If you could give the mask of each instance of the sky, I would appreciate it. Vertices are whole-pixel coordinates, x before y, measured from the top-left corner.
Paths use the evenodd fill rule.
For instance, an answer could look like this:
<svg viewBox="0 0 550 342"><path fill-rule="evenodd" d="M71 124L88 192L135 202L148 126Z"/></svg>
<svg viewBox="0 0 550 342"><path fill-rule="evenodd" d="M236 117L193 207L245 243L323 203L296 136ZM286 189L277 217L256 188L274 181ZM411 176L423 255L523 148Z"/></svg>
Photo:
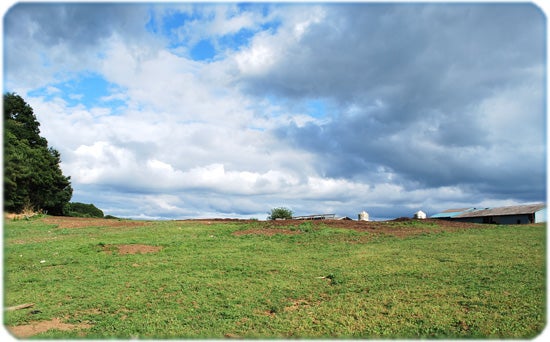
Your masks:
<svg viewBox="0 0 550 342"><path fill-rule="evenodd" d="M265 219L272 208L287 207L296 215L329 214L354 218L364 209L373 220L410 217L420 209L430 216L449 208L505 206L546 201L546 14L536 3L385 3L199 2L75 3L21 2L5 9L3 20L3 91L17 93L33 108L43 137L61 153L63 175L72 177L73 202L92 203L111 216L145 219L176 219L224 217Z"/></svg>

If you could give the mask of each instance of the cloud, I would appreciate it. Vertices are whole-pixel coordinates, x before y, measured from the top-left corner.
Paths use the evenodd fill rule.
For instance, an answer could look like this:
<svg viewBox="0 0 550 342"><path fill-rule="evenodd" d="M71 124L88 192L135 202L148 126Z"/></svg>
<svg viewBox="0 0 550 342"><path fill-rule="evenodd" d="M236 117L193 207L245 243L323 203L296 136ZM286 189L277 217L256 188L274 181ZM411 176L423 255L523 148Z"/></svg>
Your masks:
<svg viewBox="0 0 550 342"><path fill-rule="evenodd" d="M526 187L540 199L544 193L545 166L544 151L544 43L543 16L535 6L504 7L484 6L371 6L358 10L353 6L339 6L328 12L324 20L308 27L298 42L288 47L286 55L259 77L250 77L244 81L252 93L261 96L272 94L289 98L318 98L330 100L338 104L330 122L322 124L310 123L302 127L291 124L278 130L279 137L319 156L318 165L328 177L356 177L367 181L378 178L378 169L382 167L392 171L396 181L430 187L454 185L476 186L486 191L487 196L501 192L509 194L518 188L517 195L522 197ZM529 176L518 184L522 174Z"/></svg>
<svg viewBox="0 0 550 342"><path fill-rule="evenodd" d="M41 124L41 132L62 155L62 170L73 178L74 200L94 203L111 215L147 218L196 217L265 217L270 207L289 206L298 214L329 212L352 216L365 209L378 218L404 216L420 209L430 212L456 206L508 204L545 199L545 22L543 13L532 4L215 4L17 4L5 15L5 89L20 93L33 108ZM194 59L193 49L200 49L201 41L211 49L206 58Z"/></svg>
<svg viewBox="0 0 550 342"><path fill-rule="evenodd" d="M292 55L293 51L300 42L301 38L310 26L323 20L325 14L325 10L318 6L298 6L300 7L284 8L285 21L277 31L266 30L258 34L253 38L249 48L241 51L234 56L240 74L245 78L249 77L252 79L258 77L262 78L271 72L278 70L279 64L295 57ZM279 15L284 15L279 12Z"/></svg>
<svg viewBox="0 0 550 342"><path fill-rule="evenodd" d="M64 80L74 76L74 73L96 68L97 61L101 60L101 50L106 41L116 34L125 37L128 44L142 44L146 46L161 46L155 42L141 29L148 18L143 5L126 6L122 4L113 4L106 6L99 4L66 4L62 6L45 3L20 3L11 7L4 16L4 41L9 53L5 54L4 66L12 73L17 74L17 79L7 78L6 87L22 93L47 84L53 80Z"/></svg>

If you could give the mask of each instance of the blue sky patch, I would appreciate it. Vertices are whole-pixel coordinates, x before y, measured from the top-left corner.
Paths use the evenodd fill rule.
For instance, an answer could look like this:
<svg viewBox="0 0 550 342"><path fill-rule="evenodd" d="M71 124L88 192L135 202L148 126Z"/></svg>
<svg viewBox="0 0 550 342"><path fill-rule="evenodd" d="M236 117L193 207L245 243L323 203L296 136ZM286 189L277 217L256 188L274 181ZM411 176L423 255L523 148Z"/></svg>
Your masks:
<svg viewBox="0 0 550 342"><path fill-rule="evenodd" d="M175 48L187 44L187 39L183 39L178 34L178 29L190 21L196 20L200 17L197 14L178 11L171 11L159 18L156 14L154 10L150 10L150 18L145 27L148 32L166 37L168 39L170 48Z"/></svg>
<svg viewBox="0 0 550 342"><path fill-rule="evenodd" d="M164 34L170 36L173 30L182 26L188 21L193 20L195 16L182 12L173 12L168 15L162 18L161 31Z"/></svg>
<svg viewBox="0 0 550 342"><path fill-rule="evenodd" d="M117 99L108 99L107 97L119 91L120 87L104 79L100 74L94 73L87 73L67 81L54 84L39 88L29 92L29 96L38 97L42 97L46 100L50 100L61 97L70 106L84 105L87 109L96 106L104 106L108 103L111 107L119 107L124 105L124 101Z"/></svg>
<svg viewBox="0 0 550 342"><path fill-rule="evenodd" d="M243 45L244 47L248 46L250 41L254 36L256 32L252 30L248 29L242 29L234 34L230 34L222 36L219 40L220 47L223 49L239 50Z"/></svg>
<svg viewBox="0 0 550 342"><path fill-rule="evenodd" d="M200 8L196 8L191 12L184 12L176 10L157 15L152 9L150 12L150 18L145 27L147 31L159 35L164 36L168 41L167 47L172 50L177 50L182 47L189 49L190 57L195 60L203 61L213 59L219 51L229 50L236 51L248 46L251 40L257 32L268 31L274 34L281 25L280 18L266 22L255 28L243 28L237 32L221 36L215 35L200 41L193 46L189 46L191 37L186 37L181 35L183 26L196 21L211 21L215 19L210 12L202 12ZM242 13L250 9L254 9L258 10L258 4L248 4L244 3L236 5L239 9L238 13ZM264 17L268 15L271 6L261 6L261 12Z"/></svg>
<svg viewBox="0 0 550 342"><path fill-rule="evenodd" d="M190 55L193 60L204 61L211 60L215 57L216 53L216 49L210 41L206 39L198 42L190 51Z"/></svg>
<svg viewBox="0 0 550 342"><path fill-rule="evenodd" d="M327 103L324 101L320 99L315 99L311 100L306 101L306 109L308 114L316 118L320 118L328 116L327 115Z"/></svg>

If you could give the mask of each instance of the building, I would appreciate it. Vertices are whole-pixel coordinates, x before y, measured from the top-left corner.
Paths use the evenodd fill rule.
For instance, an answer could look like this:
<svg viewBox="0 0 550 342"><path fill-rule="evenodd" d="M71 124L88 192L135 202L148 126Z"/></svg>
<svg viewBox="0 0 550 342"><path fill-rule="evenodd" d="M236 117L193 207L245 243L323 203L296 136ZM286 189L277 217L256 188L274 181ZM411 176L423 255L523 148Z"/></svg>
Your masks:
<svg viewBox="0 0 550 342"><path fill-rule="evenodd" d="M316 214L314 215L296 216L292 217L292 219L299 220L323 220L336 219L336 215L334 214Z"/></svg>
<svg viewBox="0 0 550 342"><path fill-rule="evenodd" d="M358 221L369 221L369 214L365 211L363 211L358 214Z"/></svg>
<svg viewBox="0 0 550 342"><path fill-rule="evenodd" d="M352 221L353 219L347 216L342 216L344 217L335 217L335 220L341 220L348 221Z"/></svg>
<svg viewBox="0 0 550 342"><path fill-rule="evenodd" d="M424 213L424 212L420 210L415 213L414 212L413 218L416 219L426 219L426 213Z"/></svg>
<svg viewBox="0 0 550 342"><path fill-rule="evenodd" d="M533 204L512 206L491 208L478 208L450 209L430 217L433 218L445 219L462 222L483 223L506 224L523 224L547 222L546 213L546 203L539 203Z"/></svg>
<svg viewBox="0 0 550 342"><path fill-rule="evenodd" d="M431 216L431 218L442 219L450 219L462 214L476 210L476 208L463 208L459 209L448 209L440 213Z"/></svg>

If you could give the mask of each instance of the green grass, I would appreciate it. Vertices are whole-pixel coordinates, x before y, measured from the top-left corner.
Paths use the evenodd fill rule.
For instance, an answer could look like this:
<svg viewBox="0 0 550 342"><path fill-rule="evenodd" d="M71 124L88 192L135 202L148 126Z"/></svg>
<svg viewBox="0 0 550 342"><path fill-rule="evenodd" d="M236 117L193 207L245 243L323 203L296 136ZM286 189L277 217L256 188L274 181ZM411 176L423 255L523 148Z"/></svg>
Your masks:
<svg viewBox="0 0 550 342"><path fill-rule="evenodd" d="M13 326L60 317L67 323L89 323L91 328L68 331L50 330L35 336L45 338L281 338L533 338L544 330L546 319L546 225L512 226L482 226L478 229L417 235L401 238L314 225L307 222L286 228L300 233L291 235L233 235L234 231L261 228L264 223L169 221L134 227L116 227L57 228L37 220L5 221L4 230L4 306L33 302L33 309L4 312L4 325ZM119 244L144 244L164 247L159 252L146 254L105 253L105 247ZM402 229L403 223L395 222L396 229Z"/></svg>

